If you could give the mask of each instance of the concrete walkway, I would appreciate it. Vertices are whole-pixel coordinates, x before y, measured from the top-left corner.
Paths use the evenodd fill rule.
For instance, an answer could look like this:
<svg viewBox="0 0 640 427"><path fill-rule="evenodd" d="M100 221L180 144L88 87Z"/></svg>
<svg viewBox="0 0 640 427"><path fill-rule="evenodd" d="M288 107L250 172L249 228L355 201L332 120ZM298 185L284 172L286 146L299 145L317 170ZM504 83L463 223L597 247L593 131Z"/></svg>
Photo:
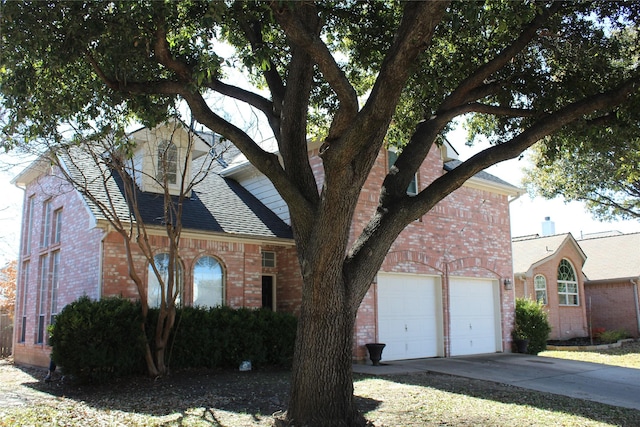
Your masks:
<svg viewBox="0 0 640 427"><path fill-rule="evenodd" d="M640 369L624 368L593 363L509 353L498 353L494 354L443 358L418 359L386 362L382 361L380 366L373 366L369 360L367 364L353 364L353 372L374 375L383 375L428 372L434 372L507 384L533 390L551 393L628 408L640 410Z"/></svg>

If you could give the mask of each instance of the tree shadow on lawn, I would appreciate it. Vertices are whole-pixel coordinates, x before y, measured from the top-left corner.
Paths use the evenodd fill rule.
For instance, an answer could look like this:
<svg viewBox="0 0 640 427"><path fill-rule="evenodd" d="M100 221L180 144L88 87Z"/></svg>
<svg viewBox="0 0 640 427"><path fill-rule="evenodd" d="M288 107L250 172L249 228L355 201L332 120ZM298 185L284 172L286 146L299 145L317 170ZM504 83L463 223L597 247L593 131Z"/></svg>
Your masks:
<svg viewBox="0 0 640 427"><path fill-rule="evenodd" d="M23 385L50 395L80 401L99 410L115 410L132 413L162 416L179 413L184 416L188 410L200 409L204 415L215 418L212 410L217 410L262 416L283 413L288 402L290 383L290 371L278 369L263 369L246 372L226 370L193 369L176 371L166 377L155 379L144 377L134 377L118 379L106 384L96 384L80 385L68 380L61 381L59 376L51 384L40 381L23 383ZM372 399L356 397L356 403L361 411L371 411L382 403ZM42 378L44 374L36 377L31 369L31 377Z"/></svg>
<svg viewBox="0 0 640 427"><path fill-rule="evenodd" d="M582 417L604 423L612 423L616 425L635 425L640 417L640 411L629 408L618 407L601 403L564 396L530 390L511 385L432 372L421 373L375 376L355 374L354 381L367 378L375 378L400 384L433 388L442 391L501 403L528 406L543 410L568 414Z"/></svg>

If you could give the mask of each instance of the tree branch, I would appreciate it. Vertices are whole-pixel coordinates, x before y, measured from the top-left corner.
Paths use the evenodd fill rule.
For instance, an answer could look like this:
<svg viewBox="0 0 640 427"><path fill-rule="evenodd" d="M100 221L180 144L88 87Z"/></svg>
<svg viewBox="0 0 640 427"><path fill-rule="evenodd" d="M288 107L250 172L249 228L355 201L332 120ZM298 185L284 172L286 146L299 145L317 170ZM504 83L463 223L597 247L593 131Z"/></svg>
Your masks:
<svg viewBox="0 0 640 427"><path fill-rule="evenodd" d="M448 1L438 1L434 2L406 2L402 20L393 43L381 66L380 71L368 100L363 110L370 110L379 104L388 105L379 113L390 118L389 110L394 110L402 88L411 72L411 66L417 57L429 44L434 34L436 27L440 22L449 3ZM380 116L372 120L380 120Z"/></svg>
<svg viewBox="0 0 640 427"><path fill-rule="evenodd" d="M164 26L164 22L158 22L156 32L155 30L154 55L158 62L172 71L184 82L192 82L192 70L184 63L176 60L171 56Z"/></svg>
<svg viewBox="0 0 640 427"><path fill-rule="evenodd" d="M319 36L319 28L309 28L293 13L295 9L287 7L277 7L272 3L276 19L285 32L288 38L296 45L306 51L317 65L325 78L338 97L340 103L340 107L332 122L328 138L332 139L337 135L341 134L351 122L358 111L358 104L357 93L329 50ZM297 4L295 8L312 7L308 4Z"/></svg>
<svg viewBox="0 0 640 427"><path fill-rule="evenodd" d="M228 138L247 158L256 168L271 180L277 190L289 206L296 206L307 215L311 215L312 209L310 202L305 198L294 183L290 179L280 164L278 158L275 154L269 153L260 148L244 131L220 117L211 110L202 96L199 92L192 92L186 89L179 93L185 100L189 106L194 118L200 123Z"/></svg>
<svg viewBox="0 0 640 427"><path fill-rule="evenodd" d="M275 116L278 116L282 106L282 102L285 95L285 88L284 83L277 70L275 63L269 58L269 66L263 73L273 99ZM240 19L239 24L252 47L253 52L258 52L265 44L262 35L262 24L258 21L247 21ZM238 2L234 7L240 7L241 2Z"/></svg>
<svg viewBox="0 0 640 427"><path fill-rule="evenodd" d="M507 47L491 60L480 67L472 74L463 81L460 84L452 94L441 104L440 108L444 110L450 109L466 101L469 97L469 93L479 87L494 73L502 68L527 46L530 41L536 36L538 30L549 18L560 10L564 6L562 2L554 2L539 15L538 15L524 28L519 37L515 39L513 43Z"/></svg>
<svg viewBox="0 0 640 427"><path fill-rule="evenodd" d="M382 197L376 212L348 253L345 263L345 273L348 277L357 270L359 275L367 271L367 265L376 265L383 260L371 257L384 257L396 237L408 224L426 213L445 197L460 187L472 176L492 165L518 156L526 149L538 141L570 123L596 111L609 110L622 103L629 97L637 93L640 87L640 77L634 77L615 88L568 105L554 113L542 117L529 128L507 142L490 147L475 155L454 169L436 179L415 197L404 196L403 198L383 201Z"/></svg>

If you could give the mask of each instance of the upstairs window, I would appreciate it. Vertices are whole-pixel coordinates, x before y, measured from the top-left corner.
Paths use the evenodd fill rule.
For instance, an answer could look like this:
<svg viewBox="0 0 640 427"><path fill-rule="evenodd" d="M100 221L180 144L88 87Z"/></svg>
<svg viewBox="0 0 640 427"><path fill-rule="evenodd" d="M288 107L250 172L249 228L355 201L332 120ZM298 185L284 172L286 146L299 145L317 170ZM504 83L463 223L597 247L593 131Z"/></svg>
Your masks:
<svg viewBox="0 0 640 427"><path fill-rule="evenodd" d="M262 254L262 267L275 267L276 265L276 259L275 252L269 251L263 251Z"/></svg>
<svg viewBox="0 0 640 427"><path fill-rule="evenodd" d="M169 141L161 141L158 146L157 159L157 179L162 185L165 181L169 184L177 184L178 152L176 145Z"/></svg>
<svg viewBox="0 0 640 427"><path fill-rule="evenodd" d="M31 251L31 241L33 225L33 214L35 202L35 196L30 196L27 204L26 219L27 217L26 225L26 229L24 233L23 251L25 255L29 255Z"/></svg>
<svg viewBox="0 0 640 427"><path fill-rule="evenodd" d="M414 196L418 194L417 174L414 174L413 178L409 184L407 188L407 195ZM388 169L390 170L395 163L398 157L398 153L392 150L388 150Z"/></svg>
<svg viewBox="0 0 640 427"><path fill-rule="evenodd" d="M43 205L43 219L42 226L41 243L41 247L44 248L48 247L50 243L51 231L51 225L52 209L51 200L46 200Z"/></svg>
<svg viewBox="0 0 640 427"><path fill-rule="evenodd" d="M62 209L58 209L54 212L53 217L52 243L55 244L60 243L61 234L62 218Z"/></svg>
<svg viewBox="0 0 640 427"><path fill-rule="evenodd" d="M535 295L536 301L542 304L547 305L547 286L545 277L541 275L536 275L534 279L534 283Z"/></svg>
<svg viewBox="0 0 640 427"><path fill-rule="evenodd" d="M578 283L576 277L577 277L574 269L570 262L564 259L560 263L558 269L558 286L559 304L564 305L575 306L579 305L578 290Z"/></svg>

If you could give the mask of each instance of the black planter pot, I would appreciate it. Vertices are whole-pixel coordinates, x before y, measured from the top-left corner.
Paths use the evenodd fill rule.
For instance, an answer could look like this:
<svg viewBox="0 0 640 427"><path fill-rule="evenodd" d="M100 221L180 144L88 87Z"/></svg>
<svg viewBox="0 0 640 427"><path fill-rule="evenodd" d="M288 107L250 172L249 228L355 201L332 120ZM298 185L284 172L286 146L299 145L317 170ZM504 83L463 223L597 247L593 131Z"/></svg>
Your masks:
<svg viewBox="0 0 640 427"><path fill-rule="evenodd" d="M384 348L387 345L383 343L369 343L365 345L369 353L370 360L371 360L374 366L378 366L381 359L381 355Z"/></svg>
<svg viewBox="0 0 640 427"><path fill-rule="evenodd" d="M518 353L523 353L523 354L527 353L528 346L529 342L529 340L525 339L515 339L514 342L516 349Z"/></svg>

